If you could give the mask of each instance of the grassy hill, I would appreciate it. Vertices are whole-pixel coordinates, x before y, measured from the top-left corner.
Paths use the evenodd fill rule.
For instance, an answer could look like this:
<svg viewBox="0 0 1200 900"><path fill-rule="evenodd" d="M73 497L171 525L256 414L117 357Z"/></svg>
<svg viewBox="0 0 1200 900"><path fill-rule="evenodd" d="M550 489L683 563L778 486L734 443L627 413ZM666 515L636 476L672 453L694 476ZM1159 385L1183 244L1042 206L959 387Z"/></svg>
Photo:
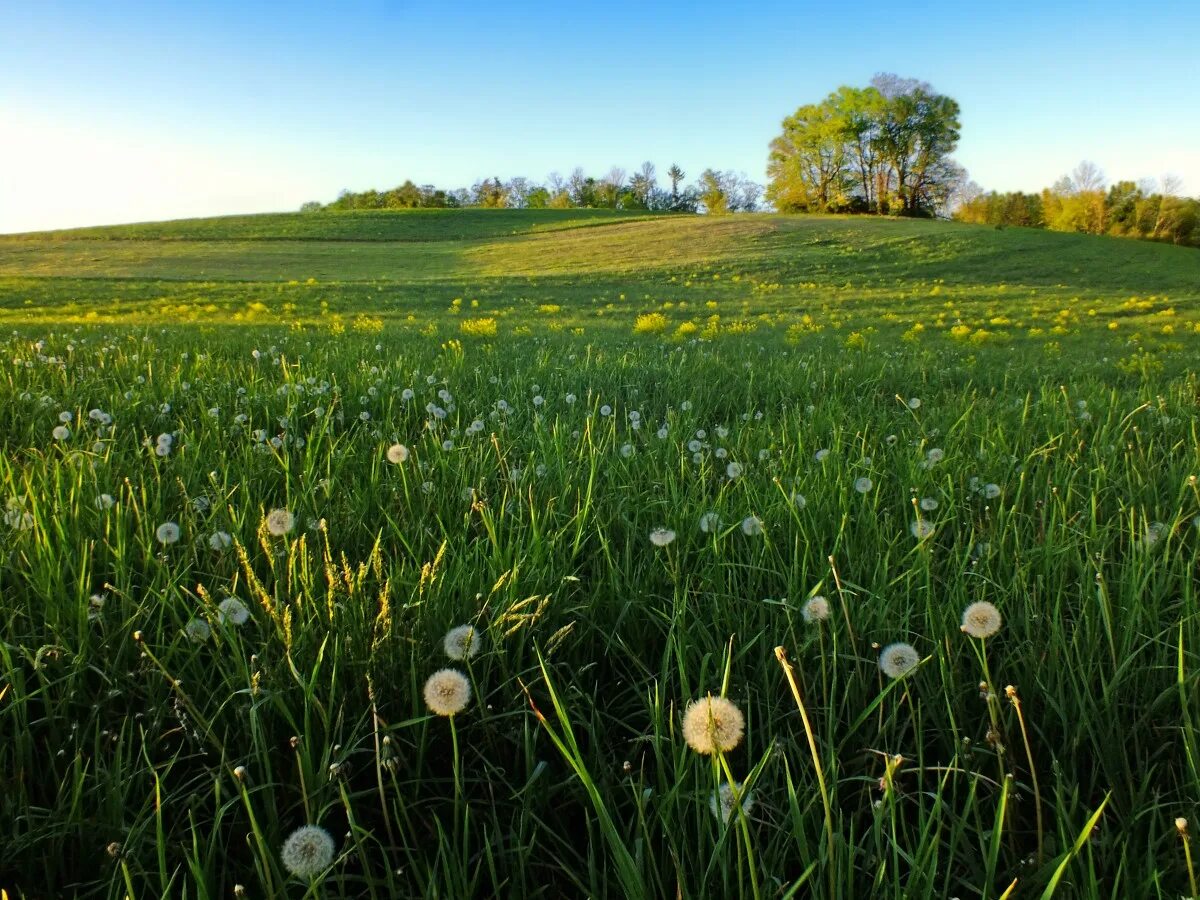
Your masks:
<svg viewBox="0 0 1200 900"><path fill-rule="evenodd" d="M660 214L593 209L540 210L530 211L495 209L421 209L417 210L358 210L240 215L68 229L52 231L0 235L0 240L169 240L194 241L269 240L376 241L437 241L477 239L550 230L586 227L649 218Z"/></svg>
<svg viewBox="0 0 1200 900"><path fill-rule="evenodd" d="M712 325L781 331L799 325L839 330L961 327L1006 339L1132 320L1169 336L1192 325L1200 298L1200 253L1190 249L1118 239L939 222L847 217L747 215L724 217L630 215L601 211L420 210L247 216L23 235L0 239L0 323L59 321L238 323L309 322L366 315L390 327L456 329L465 314L512 321L541 310L513 328L630 330L639 315L660 314L671 332Z"/></svg>
<svg viewBox="0 0 1200 900"><path fill-rule="evenodd" d="M659 273L689 266L721 263L748 274L810 278L828 282L939 278L951 283L1009 283L1200 292L1200 254L1165 245L1024 229L1004 229L932 221L823 216L742 215L722 218L621 213L603 210L478 210L474 209L270 214L67 230L0 237L0 275L88 276L106 278L281 280L319 276L338 281L377 280L404 282L442 278Z"/></svg>

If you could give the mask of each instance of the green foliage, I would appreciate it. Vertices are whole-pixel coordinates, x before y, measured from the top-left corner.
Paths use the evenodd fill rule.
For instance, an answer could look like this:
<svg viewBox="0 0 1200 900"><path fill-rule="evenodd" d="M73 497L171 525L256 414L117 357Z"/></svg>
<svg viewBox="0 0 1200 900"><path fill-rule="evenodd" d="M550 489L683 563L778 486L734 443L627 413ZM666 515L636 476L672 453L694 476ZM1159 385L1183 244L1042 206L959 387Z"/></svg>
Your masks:
<svg viewBox="0 0 1200 900"><path fill-rule="evenodd" d="M1105 191L1102 187L1102 176L1091 164L1083 163L1073 176L1066 176L1039 194L989 192L973 197L959 206L953 216L960 221L1001 226L1047 227L1053 230L1132 237L1200 247L1200 201L1174 195L1169 184L1163 191L1129 181L1118 181Z"/></svg>
<svg viewBox="0 0 1200 900"><path fill-rule="evenodd" d="M767 197L781 211L829 212L834 211L890 213L911 216L930 216L944 208L964 173L950 158L959 138L959 106L952 98L935 93L928 84L881 74L865 90L843 86L817 104L803 106L783 121L783 133L770 143Z"/></svg>

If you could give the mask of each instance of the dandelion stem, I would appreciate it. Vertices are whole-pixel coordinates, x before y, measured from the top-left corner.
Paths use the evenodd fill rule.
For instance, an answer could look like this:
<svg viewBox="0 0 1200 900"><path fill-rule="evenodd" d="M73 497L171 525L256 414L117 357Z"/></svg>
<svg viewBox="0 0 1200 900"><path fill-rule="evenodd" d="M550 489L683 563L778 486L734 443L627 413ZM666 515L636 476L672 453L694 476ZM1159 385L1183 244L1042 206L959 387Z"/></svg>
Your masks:
<svg viewBox="0 0 1200 900"><path fill-rule="evenodd" d="M1044 827L1042 803L1038 778L1032 755L1031 745L1024 717L1020 699L1014 686L1010 685L1006 689L1006 694L1016 710L1027 758L1035 799L1035 809L1037 824L1037 863L1039 867L1043 864L1044 849ZM1193 894L1195 886L1193 883Z"/></svg>
<svg viewBox="0 0 1200 900"><path fill-rule="evenodd" d="M775 649L775 655L783 670L800 713L812 759L824 810L828 858L825 865L830 879L831 897L836 895L836 885L835 844L832 809L821 761L811 723L801 696L792 665L788 661L785 648L778 645Z"/></svg>
<svg viewBox="0 0 1200 900"><path fill-rule="evenodd" d="M719 751L716 756L726 781L730 787L734 809L738 818L739 826L739 833L743 842L750 879L753 897L757 900L761 895L751 841L748 818L742 804L743 790L739 788L726 759L725 753ZM720 782L717 778L716 790L717 794L719 811Z"/></svg>
<svg viewBox="0 0 1200 900"><path fill-rule="evenodd" d="M831 554L827 559L833 575L839 599L847 629L852 645L854 644L855 640L854 632L850 620L844 592L836 566L834 558Z"/></svg>

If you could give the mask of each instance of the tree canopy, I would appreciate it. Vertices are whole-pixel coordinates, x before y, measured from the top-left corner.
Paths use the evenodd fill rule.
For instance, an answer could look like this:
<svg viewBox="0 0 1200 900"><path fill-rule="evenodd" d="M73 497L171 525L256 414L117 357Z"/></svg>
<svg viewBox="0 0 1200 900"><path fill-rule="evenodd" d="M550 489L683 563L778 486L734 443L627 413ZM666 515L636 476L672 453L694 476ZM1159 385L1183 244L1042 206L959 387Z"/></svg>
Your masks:
<svg viewBox="0 0 1200 900"><path fill-rule="evenodd" d="M782 122L782 133L769 144L767 199L784 212L864 212L926 217L944 211L958 184L965 179L965 171L950 158L959 140L959 104L924 82L881 73L865 88L842 86L818 103L802 106Z"/></svg>
<svg viewBox="0 0 1200 900"><path fill-rule="evenodd" d="M953 214L959 221L1003 227L1014 226L1047 228L1051 230L1113 235L1200 246L1200 200L1180 196L1178 180L1166 175L1160 182L1120 180L1107 187L1104 173L1093 163L1086 161L1039 193L1007 192L983 192L974 185Z"/></svg>
<svg viewBox="0 0 1200 900"><path fill-rule="evenodd" d="M677 164L667 170L670 189L659 187L654 163L646 161L632 174L615 165L606 175L595 177L578 166L565 178L554 171L541 184L524 177L515 177L505 181L497 177L480 179L469 188L446 190L429 185L417 186L410 179L390 190L343 191L331 204L305 203L303 211L330 210L479 207L490 208L601 208L629 210L723 213L758 210L763 188L744 174L713 169L705 169L694 185L684 185L685 173Z"/></svg>

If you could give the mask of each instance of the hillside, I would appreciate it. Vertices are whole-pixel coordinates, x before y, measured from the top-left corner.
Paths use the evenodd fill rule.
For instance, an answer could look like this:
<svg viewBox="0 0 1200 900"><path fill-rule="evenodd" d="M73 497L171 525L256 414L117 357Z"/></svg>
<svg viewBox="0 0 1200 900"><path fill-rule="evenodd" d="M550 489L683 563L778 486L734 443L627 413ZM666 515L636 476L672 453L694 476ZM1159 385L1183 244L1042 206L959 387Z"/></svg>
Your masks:
<svg viewBox="0 0 1200 900"><path fill-rule="evenodd" d="M395 212L295 214L224 218L25 235L0 239L0 321L12 324L28 321L289 321L364 314L411 324L458 315L455 297L494 317L550 304L562 310L555 325L628 326L633 316L669 305L672 328L686 319L702 325L720 302L723 317L772 317L781 328L800 314L840 323L855 315L904 327L933 320L949 327L960 319L1028 328L1023 319L1068 310L1072 317L1170 315L1189 323L1200 298L1200 253L1190 249L1121 239L929 221L826 216L629 216L601 211L420 210Z"/></svg>

